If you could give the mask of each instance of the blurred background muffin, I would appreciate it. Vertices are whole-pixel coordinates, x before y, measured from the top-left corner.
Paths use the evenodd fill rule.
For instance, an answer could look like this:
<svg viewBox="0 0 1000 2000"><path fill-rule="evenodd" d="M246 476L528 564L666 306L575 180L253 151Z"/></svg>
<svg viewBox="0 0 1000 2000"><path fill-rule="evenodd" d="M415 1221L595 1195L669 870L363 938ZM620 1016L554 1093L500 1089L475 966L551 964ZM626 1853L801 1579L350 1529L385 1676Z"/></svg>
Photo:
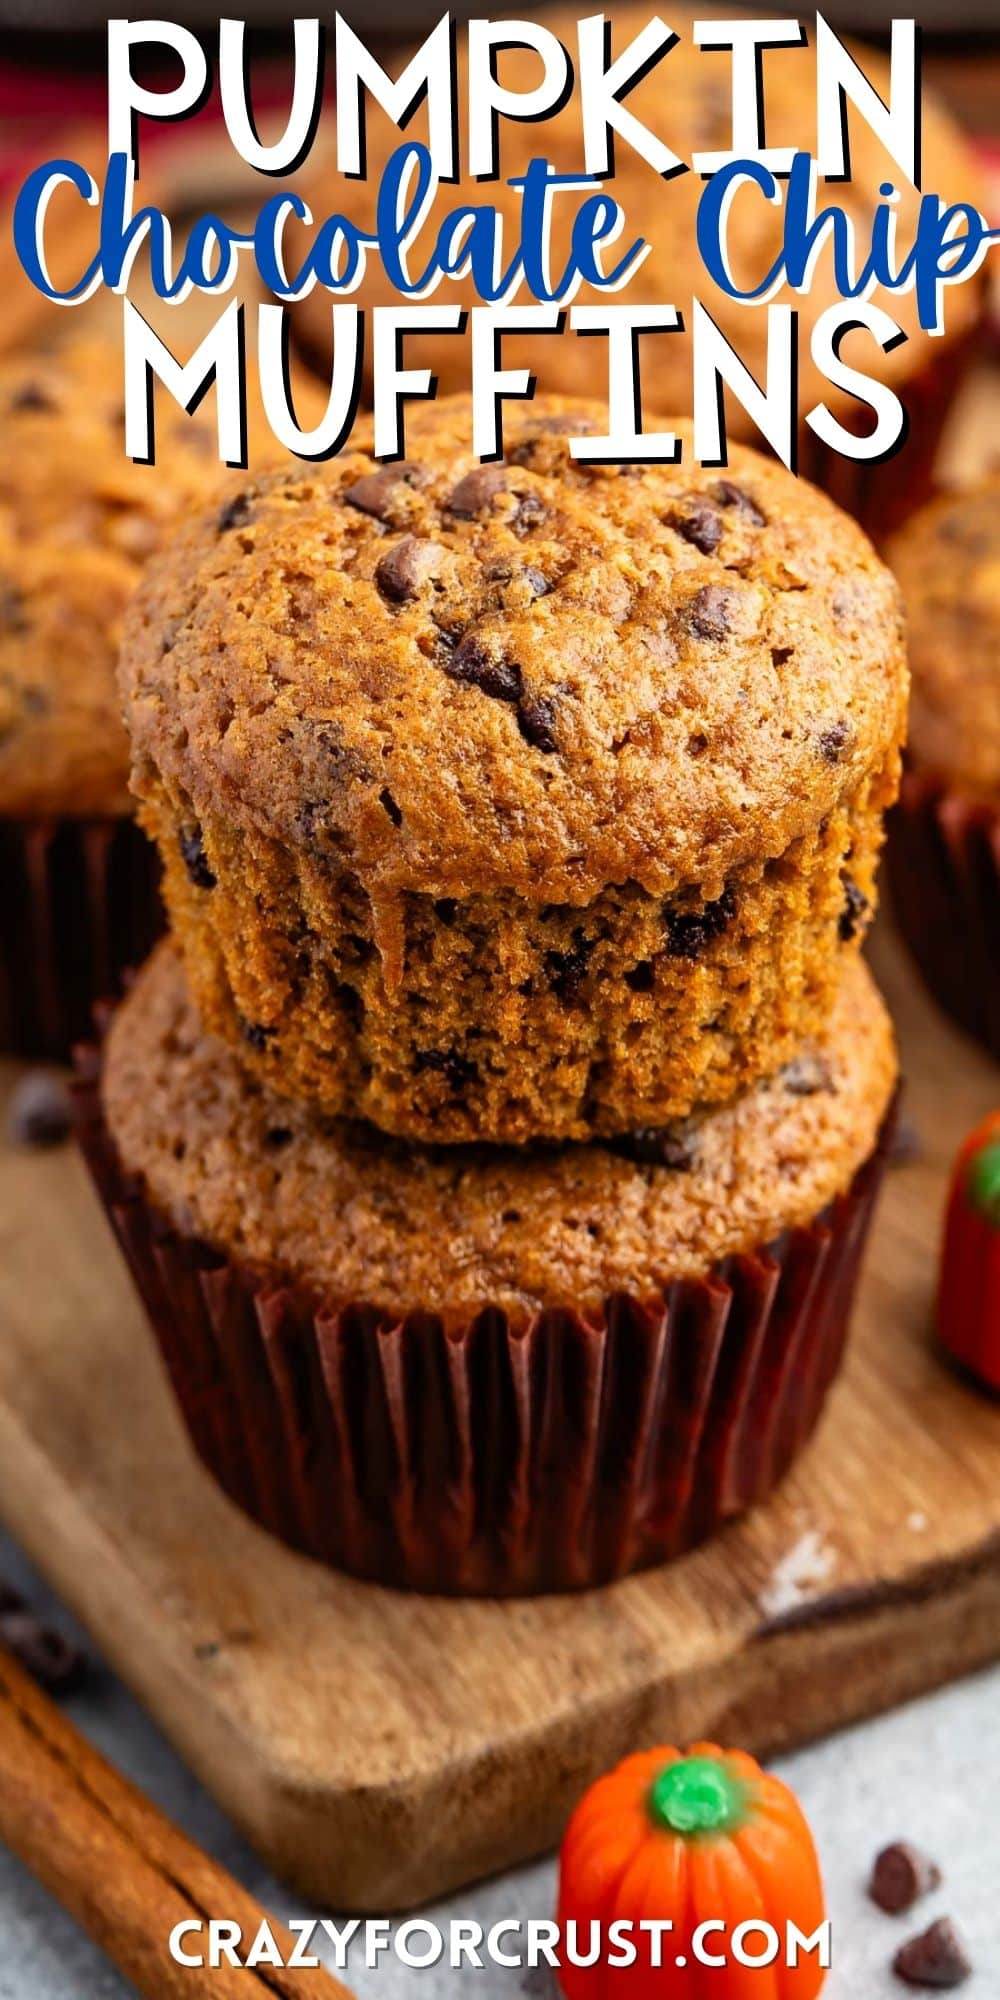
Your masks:
<svg viewBox="0 0 1000 2000"><path fill-rule="evenodd" d="M53 351L8 360L0 369L0 948L0 1044L10 1052L59 1057L89 1028L92 1000L113 991L122 967L140 961L161 925L155 856L134 824L128 786L128 754L114 680L121 618L144 561L190 504L210 490L220 475L209 412L190 419L174 407L161 410L160 461L155 467L136 466L124 456L121 360L108 342L68 340Z"/></svg>
<svg viewBox="0 0 1000 2000"><path fill-rule="evenodd" d="M822 254L807 294L777 293L799 313L799 468L880 535L904 504L912 507L926 488L944 421L969 365L984 310L984 278L952 288L947 296L945 333L934 338L920 329L914 294L873 293L908 336L885 355L865 330L851 330L840 344L840 359L894 387L909 411L910 427L905 449L884 464L867 466L830 451L805 424L805 414L821 400L849 431L871 429L871 413L828 382L810 356L809 331L838 298L830 256ZM623 235L604 260L608 267L637 236L651 244L650 255L611 303L673 303L682 313L683 329L638 337L647 406L683 413L692 409L692 298L700 298L759 383L767 374L767 313L732 299L707 276L696 241L696 217L705 182L692 171L665 182L621 139L609 190L626 211ZM727 19L724 9L680 7L669 18L680 40L628 96L628 109L661 135L680 157L727 148L733 131L730 53L702 50L692 41L694 20ZM458 40L461 181L441 188L417 239L428 257L443 216L465 203L493 203L515 241L521 196L507 181L542 153L563 174L583 171L580 101L575 92L562 112L539 125L499 121L501 178L484 186L467 175L468 98L465 42ZM379 174L400 144L427 138L426 109L420 105L403 134L373 105L367 116L367 180L358 183L337 177L331 136L315 150L299 179L315 220L341 208L369 230L374 227ZM912 244L921 198L854 108L846 107L852 178L832 191L866 246L883 181L902 188L895 214L899 255ZM532 369L542 389L607 399L608 342L565 333L560 337L509 334L502 344L504 366ZM813 47L768 49L762 57L767 144L810 152L816 148L815 56ZM950 201L985 201L980 175L959 126L925 90L922 123L923 186ZM781 254L784 213L751 188L736 194L729 233L735 281L754 285ZM406 365L432 368L443 393L469 388L469 335L406 336ZM332 294L317 286L293 311L298 339L322 373L330 366ZM496 59L500 82L520 92L538 84L539 57L526 50L499 50ZM552 212L552 270L561 271L569 255L572 218L581 196L555 197ZM376 253L371 255L359 300L369 307L398 300ZM621 6L611 10L613 50L625 47L650 18L640 6ZM479 303L470 277L443 281L433 294L435 303ZM572 52L576 48L576 12L563 8L539 14ZM859 51L865 73L888 100L889 64L876 50ZM727 393L729 435L760 444L751 420ZM579 304L602 296L581 285ZM511 305L532 302L524 289Z"/></svg>
<svg viewBox="0 0 1000 2000"><path fill-rule="evenodd" d="M910 735L901 798L891 824L889 867L894 905L908 943L932 992L948 1012L1000 1058L1000 472L969 489L942 495L910 520L886 551L905 593L912 678Z"/></svg>
<svg viewBox="0 0 1000 2000"><path fill-rule="evenodd" d="M0 1048L23 1055L64 1057L76 1037L89 1031L92 1002L113 992L123 967L139 963L162 925L156 858L134 823L128 784L129 759L115 677L122 615L147 560L195 505L235 477L219 461L212 397L189 417L164 393L156 399L157 464L136 465L125 455L122 359L117 341L90 336L77 340L72 316L56 315L70 329L58 342L0 363L0 1040ZM272 462L280 453L251 394L251 458Z"/></svg>

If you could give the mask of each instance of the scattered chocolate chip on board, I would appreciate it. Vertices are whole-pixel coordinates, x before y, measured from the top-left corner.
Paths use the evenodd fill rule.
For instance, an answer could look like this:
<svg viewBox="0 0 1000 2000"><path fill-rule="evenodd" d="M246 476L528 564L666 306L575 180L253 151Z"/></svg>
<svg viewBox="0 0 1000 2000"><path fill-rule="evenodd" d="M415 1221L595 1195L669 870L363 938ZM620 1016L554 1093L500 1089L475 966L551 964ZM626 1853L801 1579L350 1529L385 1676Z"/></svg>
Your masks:
<svg viewBox="0 0 1000 2000"><path fill-rule="evenodd" d="M949 1990L962 1984L972 1973L972 1964L951 1919L946 1917L936 1921L925 1931L907 1941L893 1958L893 1969L899 1979L911 1987L929 1990Z"/></svg>
<svg viewBox="0 0 1000 2000"><path fill-rule="evenodd" d="M72 1124L68 1097L63 1081L48 1072L31 1070L25 1073L14 1087L8 1108L7 1134L13 1144L44 1149L62 1143L68 1136Z"/></svg>
<svg viewBox="0 0 1000 2000"><path fill-rule="evenodd" d="M86 1660L82 1651L41 1620L10 1585L0 1582L0 1644L8 1649L31 1676L49 1693L69 1692L79 1685L86 1671Z"/></svg>
<svg viewBox="0 0 1000 2000"><path fill-rule="evenodd" d="M908 1910L923 1896L939 1886L942 1878L940 1869L930 1858L908 1842L898 1841L884 1847L876 1857L869 1884L869 1896L886 1914L896 1915Z"/></svg>

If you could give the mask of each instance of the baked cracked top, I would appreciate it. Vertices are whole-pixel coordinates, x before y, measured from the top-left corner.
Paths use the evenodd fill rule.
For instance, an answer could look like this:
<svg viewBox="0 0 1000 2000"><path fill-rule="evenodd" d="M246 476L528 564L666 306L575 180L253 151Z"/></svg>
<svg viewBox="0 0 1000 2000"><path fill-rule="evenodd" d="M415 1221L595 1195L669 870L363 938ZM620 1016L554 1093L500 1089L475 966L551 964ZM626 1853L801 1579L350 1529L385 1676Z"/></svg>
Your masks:
<svg viewBox="0 0 1000 2000"><path fill-rule="evenodd" d="M596 1311L616 1291L647 1295L675 1275L704 1273L716 1259L771 1243L787 1228L809 1223L847 1186L874 1146L897 1073L892 1026L868 971L857 959L845 963L837 999L821 1036L779 1074L729 1103L678 1126L674 1143L647 1156L642 1133L607 1145L526 1148L403 1146L367 1127L324 1120L250 1078L236 1055L201 1027L173 946L159 946L111 1025L103 1084L104 1108L125 1167L142 1178L149 1198L174 1225L259 1268L291 1276L334 1304L363 1299L392 1314L424 1308L460 1322L471 1311L496 1305L520 1322L541 1306L561 1305Z"/></svg>
<svg viewBox="0 0 1000 2000"><path fill-rule="evenodd" d="M370 889L461 895L505 886L539 901L586 902L599 886L631 880L656 893L696 880L718 894L727 869L750 856L779 854L880 763L901 732L906 673L896 586L859 529L820 494L757 455L738 449L724 472L682 466L579 466L569 458L568 436L604 427L599 408L552 398L508 411L505 464L480 466L470 451L471 413L466 399L450 399L411 413L406 462L380 466L360 447L327 466L264 478L191 524L149 570L128 619L120 674L140 790L146 763L204 819L220 811L358 873ZM689 429L677 426L689 460Z"/></svg>
<svg viewBox="0 0 1000 2000"><path fill-rule="evenodd" d="M945 494L920 511L892 541L888 553L904 593L913 674L909 747L916 764L942 773L974 793L1000 801L1000 472L969 490Z"/></svg>
<svg viewBox="0 0 1000 2000"><path fill-rule="evenodd" d="M159 546L185 505L198 502L226 473L218 462L212 399L190 418L164 392L156 400L156 465L136 465L125 455L122 359L116 342L71 338L38 356L19 356L0 366L0 529L16 541L52 537L59 545L109 550L139 563Z"/></svg>
<svg viewBox="0 0 1000 2000"><path fill-rule="evenodd" d="M243 478L219 464L213 397L189 417L164 391L156 394L156 465L136 465L125 455L122 359L116 342L69 337L41 352L0 363L0 814L120 812L130 811L128 746L122 726L115 671L122 616L147 558L166 541L178 521L216 492L238 490ZM250 395L251 464L276 464L282 455L263 418L258 396ZM316 406L308 390L302 400L307 422Z"/></svg>
<svg viewBox="0 0 1000 2000"><path fill-rule="evenodd" d="M128 757L115 678L115 645L123 614L136 583L135 565L111 550L16 543L0 532L0 811L9 816L68 811L76 815L129 813Z"/></svg>
<svg viewBox="0 0 1000 2000"><path fill-rule="evenodd" d="M733 298L710 280L698 252L695 222L705 182L692 170L667 182L621 138L607 190L625 211L625 229L606 266L641 236L651 249L621 295L629 304L672 302L683 313L682 329L640 337L640 358L660 408L691 411L692 297L700 298L758 380L765 379L768 335L766 311ZM625 105L689 165L694 152L723 152L732 145L732 60L728 51L699 50L693 39L693 22L729 19L727 7L673 5L662 13L679 40L626 97ZM466 37L458 37L458 116L462 139L460 184L441 186L419 233L413 269L422 269L446 214L467 204L489 202L516 232L521 196L508 182L535 156L546 156L560 174L580 174L584 159L578 90L560 113L537 125L500 120L500 179L485 186L468 177ZM904 391L949 341L963 338L983 312L983 281L953 285L946 293L946 341L935 340L919 326L915 292L873 294L907 335L889 354L879 354L867 330L849 330L840 346L843 361ZM897 186L896 239L900 256L913 246L922 199L858 112L847 106L852 178L829 191L848 215L865 256L882 182ZM428 140L426 104L421 104L403 133L371 104L367 113L367 179L359 183L338 178L330 149L317 151L302 189L316 218L342 210L366 229L374 229L379 176L389 156L403 143ZM815 35L809 30L810 47L769 48L761 56L766 144L816 153ZM503 339L504 366L534 368L542 389L590 395L607 393L607 341L565 334L557 339L521 333ZM928 92L922 96L922 188L951 202L985 203L980 175L958 125ZM829 384L812 358L808 334L824 312L840 302L830 258L823 254L804 295L782 287L775 299L794 306L800 321L799 410L804 414L821 399L852 429L860 420L848 392ZM750 187L736 193L729 241L734 279L743 287L758 286L783 250L784 211ZM432 365L444 392L468 389L468 338L437 335L406 338L408 366ZM323 365L331 343L331 294L317 287L294 309L303 341ZM501 48L496 54L498 80L517 93L537 88L542 68L534 51ZM554 201L551 234L553 271L565 268L578 194ZM617 56L646 25L653 10L635 5L614 8L611 15L612 54ZM397 303L378 255L372 253L357 301L365 307ZM883 100L889 101L890 68L884 54L853 42L851 49ZM433 297L441 305L481 303L468 275L443 282ZM544 22L576 55L578 10L545 11ZM732 436L753 437L752 423L733 397L726 400ZM583 285L579 303L601 296ZM526 289L511 304L531 302Z"/></svg>

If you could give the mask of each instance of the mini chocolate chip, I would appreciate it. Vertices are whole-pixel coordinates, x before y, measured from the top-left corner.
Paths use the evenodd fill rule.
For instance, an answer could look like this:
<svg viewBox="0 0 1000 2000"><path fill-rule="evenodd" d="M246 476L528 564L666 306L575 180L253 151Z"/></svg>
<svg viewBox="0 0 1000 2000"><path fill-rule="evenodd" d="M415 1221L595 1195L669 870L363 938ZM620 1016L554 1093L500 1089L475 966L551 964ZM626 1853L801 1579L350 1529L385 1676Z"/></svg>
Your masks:
<svg viewBox="0 0 1000 2000"><path fill-rule="evenodd" d="M548 510L538 493L533 488L518 497L517 505L510 525L515 533L522 535L536 528L547 519Z"/></svg>
<svg viewBox="0 0 1000 2000"><path fill-rule="evenodd" d="M504 559L498 559L484 564L483 575L486 580L502 584L523 583L535 598L540 597L548 593L551 588L549 581L538 569L528 565L521 566Z"/></svg>
<svg viewBox="0 0 1000 2000"><path fill-rule="evenodd" d="M905 1983L911 1986L942 1990L957 1987L969 1977L973 1967L952 1920L946 1917L936 1921L924 1932L916 1936L900 1947L893 1960L893 1972Z"/></svg>
<svg viewBox="0 0 1000 2000"><path fill-rule="evenodd" d="M558 745L554 730L556 711L554 703L544 696L522 695L518 704L517 719L521 735L531 746L545 753L556 752Z"/></svg>
<svg viewBox="0 0 1000 2000"><path fill-rule="evenodd" d="M362 475L342 492L341 497L346 504L374 518L384 522L391 512L393 492L401 484L409 486L417 483L421 475L419 467L406 461L399 461Z"/></svg>
<svg viewBox="0 0 1000 2000"><path fill-rule="evenodd" d="M766 524L766 518L753 497L731 482L724 480L716 483L713 489L713 496L722 507L734 509L751 521L753 525L762 526Z"/></svg>
<svg viewBox="0 0 1000 2000"><path fill-rule="evenodd" d="M256 488L252 487L242 490L225 504L218 515L217 525L219 532L225 532L247 524L252 518L251 504L256 495Z"/></svg>
<svg viewBox="0 0 1000 2000"><path fill-rule="evenodd" d="M403 813L389 789L384 787L380 792L379 797L380 802L391 821L397 827L401 826L403 819Z"/></svg>
<svg viewBox="0 0 1000 2000"><path fill-rule="evenodd" d="M913 1120L903 1111L897 1116L888 1146L888 1158L890 1165L897 1167L911 1164L923 1156L924 1146L919 1130Z"/></svg>
<svg viewBox="0 0 1000 2000"><path fill-rule="evenodd" d="M823 760L834 766L839 760L841 753L850 738L850 727L846 720L842 719L822 732L817 739L817 749Z"/></svg>
<svg viewBox="0 0 1000 2000"><path fill-rule="evenodd" d="M638 963L624 975L625 982L631 990L641 993L648 993L654 990L655 984L655 968L652 962L647 960Z"/></svg>
<svg viewBox="0 0 1000 2000"><path fill-rule="evenodd" d="M907 1842L899 1841L886 1846L876 1857L868 1887L869 1896L885 1913L895 1915L907 1911L923 1896L941 1885L941 1871L931 1859Z"/></svg>
<svg viewBox="0 0 1000 2000"><path fill-rule="evenodd" d="M0 1612L0 1640L38 1684L51 1693L67 1692L78 1686L84 1675L86 1662L82 1652L28 1609L22 1607Z"/></svg>
<svg viewBox="0 0 1000 2000"><path fill-rule="evenodd" d="M71 1110L66 1090L60 1078L42 1070L34 1070L24 1073L15 1086L9 1102L7 1118L8 1137L12 1143L42 1149L62 1143L68 1136L71 1126Z"/></svg>
<svg viewBox="0 0 1000 2000"><path fill-rule="evenodd" d="M269 1043L275 1036L277 1031L272 1027L266 1027L261 1024L251 1022L240 1017L240 1031L245 1041L257 1052L261 1053L265 1051Z"/></svg>
<svg viewBox="0 0 1000 2000"><path fill-rule="evenodd" d="M583 414L574 413L565 415L553 414L528 420L510 455L515 462L523 462L527 455L534 453L547 438L556 438L591 435L596 431L596 422Z"/></svg>
<svg viewBox="0 0 1000 2000"><path fill-rule="evenodd" d="M9 410L52 410L56 407L48 391L41 387L39 382L26 382L23 388L18 388L10 400Z"/></svg>
<svg viewBox="0 0 1000 2000"><path fill-rule="evenodd" d="M364 1003L357 989L348 982L339 982L335 989L336 998L344 1010L351 1028L356 1033L360 1031L364 1017Z"/></svg>
<svg viewBox="0 0 1000 2000"><path fill-rule="evenodd" d="M413 1067L419 1072L430 1070L440 1073L448 1086L454 1093L458 1093L467 1085L476 1081L479 1075L478 1066L474 1060L463 1056L456 1050L431 1050L416 1051Z"/></svg>
<svg viewBox="0 0 1000 2000"><path fill-rule="evenodd" d="M610 1151L637 1164L660 1166L676 1172L690 1172L695 1165L697 1149L692 1137L678 1127L643 1127L618 1136L606 1142Z"/></svg>
<svg viewBox="0 0 1000 2000"><path fill-rule="evenodd" d="M669 524L684 539L706 555L714 553L722 537L723 527L719 516L713 507L697 502L686 512L675 512L670 515Z"/></svg>
<svg viewBox="0 0 1000 2000"><path fill-rule="evenodd" d="M424 583L434 574L443 551L441 545L431 540L410 536L406 536L382 557L375 571L375 581L382 594L396 602L403 602L416 596Z"/></svg>
<svg viewBox="0 0 1000 2000"><path fill-rule="evenodd" d="M443 925L450 928L454 923L458 909L457 900L452 898L442 898L435 901L434 906L435 914Z"/></svg>
<svg viewBox="0 0 1000 2000"><path fill-rule="evenodd" d="M870 909L869 901L850 875L843 871L841 878L845 894L845 904L840 916L838 926L840 939L845 942L851 941L865 925Z"/></svg>
<svg viewBox="0 0 1000 2000"><path fill-rule="evenodd" d="M48 393L38 383L27 383L12 396L9 406L10 410L16 412L48 412L56 407Z"/></svg>
<svg viewBox="0 0 1000 2000"><path fill-rule="evenodd" d="M447 510L460 518L473 519L488 508L497 494L507 489L509 475L507 467L497 464L488 464L474 468L459 480L445 503Z"/></svg>
<svg viewBox="0 0 1000 2000"><path fill-rule="evenodd" d="M687 607L688 621L693 632L700 638L718 640L724 639L730 630L732 594L720 585L706 585L693 595Z"/></svg>
<svg viewBox="0 0 1000 2000"><path fill-rule="evenodd" d="M178 846L190 879L195 886L208 891L216 886L217 879L206 858L201 829L197 827L192 831L181 830L178 836Z"/></svg>
<svg viewBox="0 0 1000 2000"><path fill-rule="evenodd" d="M667 910L665 914L667 952L670 957L697 960L709 942L723 933L735 914L735 905L732 892L726 889L718 899L707 903L699 910Z"/></svg>
<svg viewBox="0 0 1000 2000"><path fill-rule="evenodd" d="M771 655L772 665L779 670L792 658L795 648L791 646L771 647Z"/></svg>
<svg viewBox="0 0 1000 2000"><path fill-rule="evenodd" d="M29 623L26 613L26 604L24 594L17 584L5 578L0 578L0 632L19 634L28 631Z"/></svg>
<svg viewBox="0 0 1000 2000"><path fill-rule="evenodd" d="M289 1128L281 1127L270 1127L265 1133L265 1143L274 1150L282 1149L292 1142L294 1134Z"/></svg>
<svg viewBox="0 0 1000 2000"><path fill-rule="evenodd" d="M811 1051L803 1053L784 1066L781 1072L781 1079L785 1088L792 1096L806 1097L824 1092L836 1094L832 1072L826 1059L817 1052Z"/></svg>
<svg viewBox="0 0 1000 2000"><path fill-rule="evenodd" d="M487 651L480 640L472 633L467 633L444 661L444 670L449 676L465 685L474 686L492 698L513 703L520 700L522 689L522 675L520 665L502 658L494 659Z"/></svg>
<svg viewBox="0 0 1000 2000"><path fill-rule="evenodd" d="M560 1000L570 1004L578 997L586 974L594 943L580 931L575 931L573 937L573 949L565 952L548 952L545 961L552 989Z"/></svg>

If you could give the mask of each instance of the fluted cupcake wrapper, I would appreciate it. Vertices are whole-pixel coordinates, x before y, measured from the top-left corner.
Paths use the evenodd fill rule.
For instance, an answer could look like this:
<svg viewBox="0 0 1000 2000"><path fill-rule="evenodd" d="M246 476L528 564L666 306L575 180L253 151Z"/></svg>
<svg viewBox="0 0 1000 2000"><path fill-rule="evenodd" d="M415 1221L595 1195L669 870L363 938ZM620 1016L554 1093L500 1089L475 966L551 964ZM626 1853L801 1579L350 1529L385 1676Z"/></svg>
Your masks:
<svg viewBox="0 0 1000 2000"><path fill-rule="evenodd" d="M0 1052L34 1059L68 1060L74 1041L92 1032L94 1002L119 990L123 969L141 962L165 926L158 888L160 864L151 845L128 816L84 818L0 819Z"/></svg>
<svg viewBox="0 0 1000 2000"><path fill-rule="evenodd" d="M889 825L887 868L896 918L928 987L938 1002L964 1029L1000 1059L1000 810L965 796L930 774L907 770Z"/></svg>
<svg viewBox="0 0 1000 2000"><path fill-rule="evenodd" d="M525 1327L512 1327L501 1310L482 1310L458 1329L423 1311L396 1320L358 1300L333 1310L169 1225L123 1170L100 1108L100 1055L90 1051L77 1086L79 1137L93 1177L150 1318L192 1441L205 1465L240 1508L297 1549L367 1580L430 1592L495 1595L574 1589L605 1582L688 1549L771 1490L812 1430L842 1355L857 1270L882 1171L890 1115L873 1155L822 1217L757 1253L728 1258L703 1279L681 1278L653 1299L612 1297L597 1318L571 1310L541 1310Z"/></svg>

